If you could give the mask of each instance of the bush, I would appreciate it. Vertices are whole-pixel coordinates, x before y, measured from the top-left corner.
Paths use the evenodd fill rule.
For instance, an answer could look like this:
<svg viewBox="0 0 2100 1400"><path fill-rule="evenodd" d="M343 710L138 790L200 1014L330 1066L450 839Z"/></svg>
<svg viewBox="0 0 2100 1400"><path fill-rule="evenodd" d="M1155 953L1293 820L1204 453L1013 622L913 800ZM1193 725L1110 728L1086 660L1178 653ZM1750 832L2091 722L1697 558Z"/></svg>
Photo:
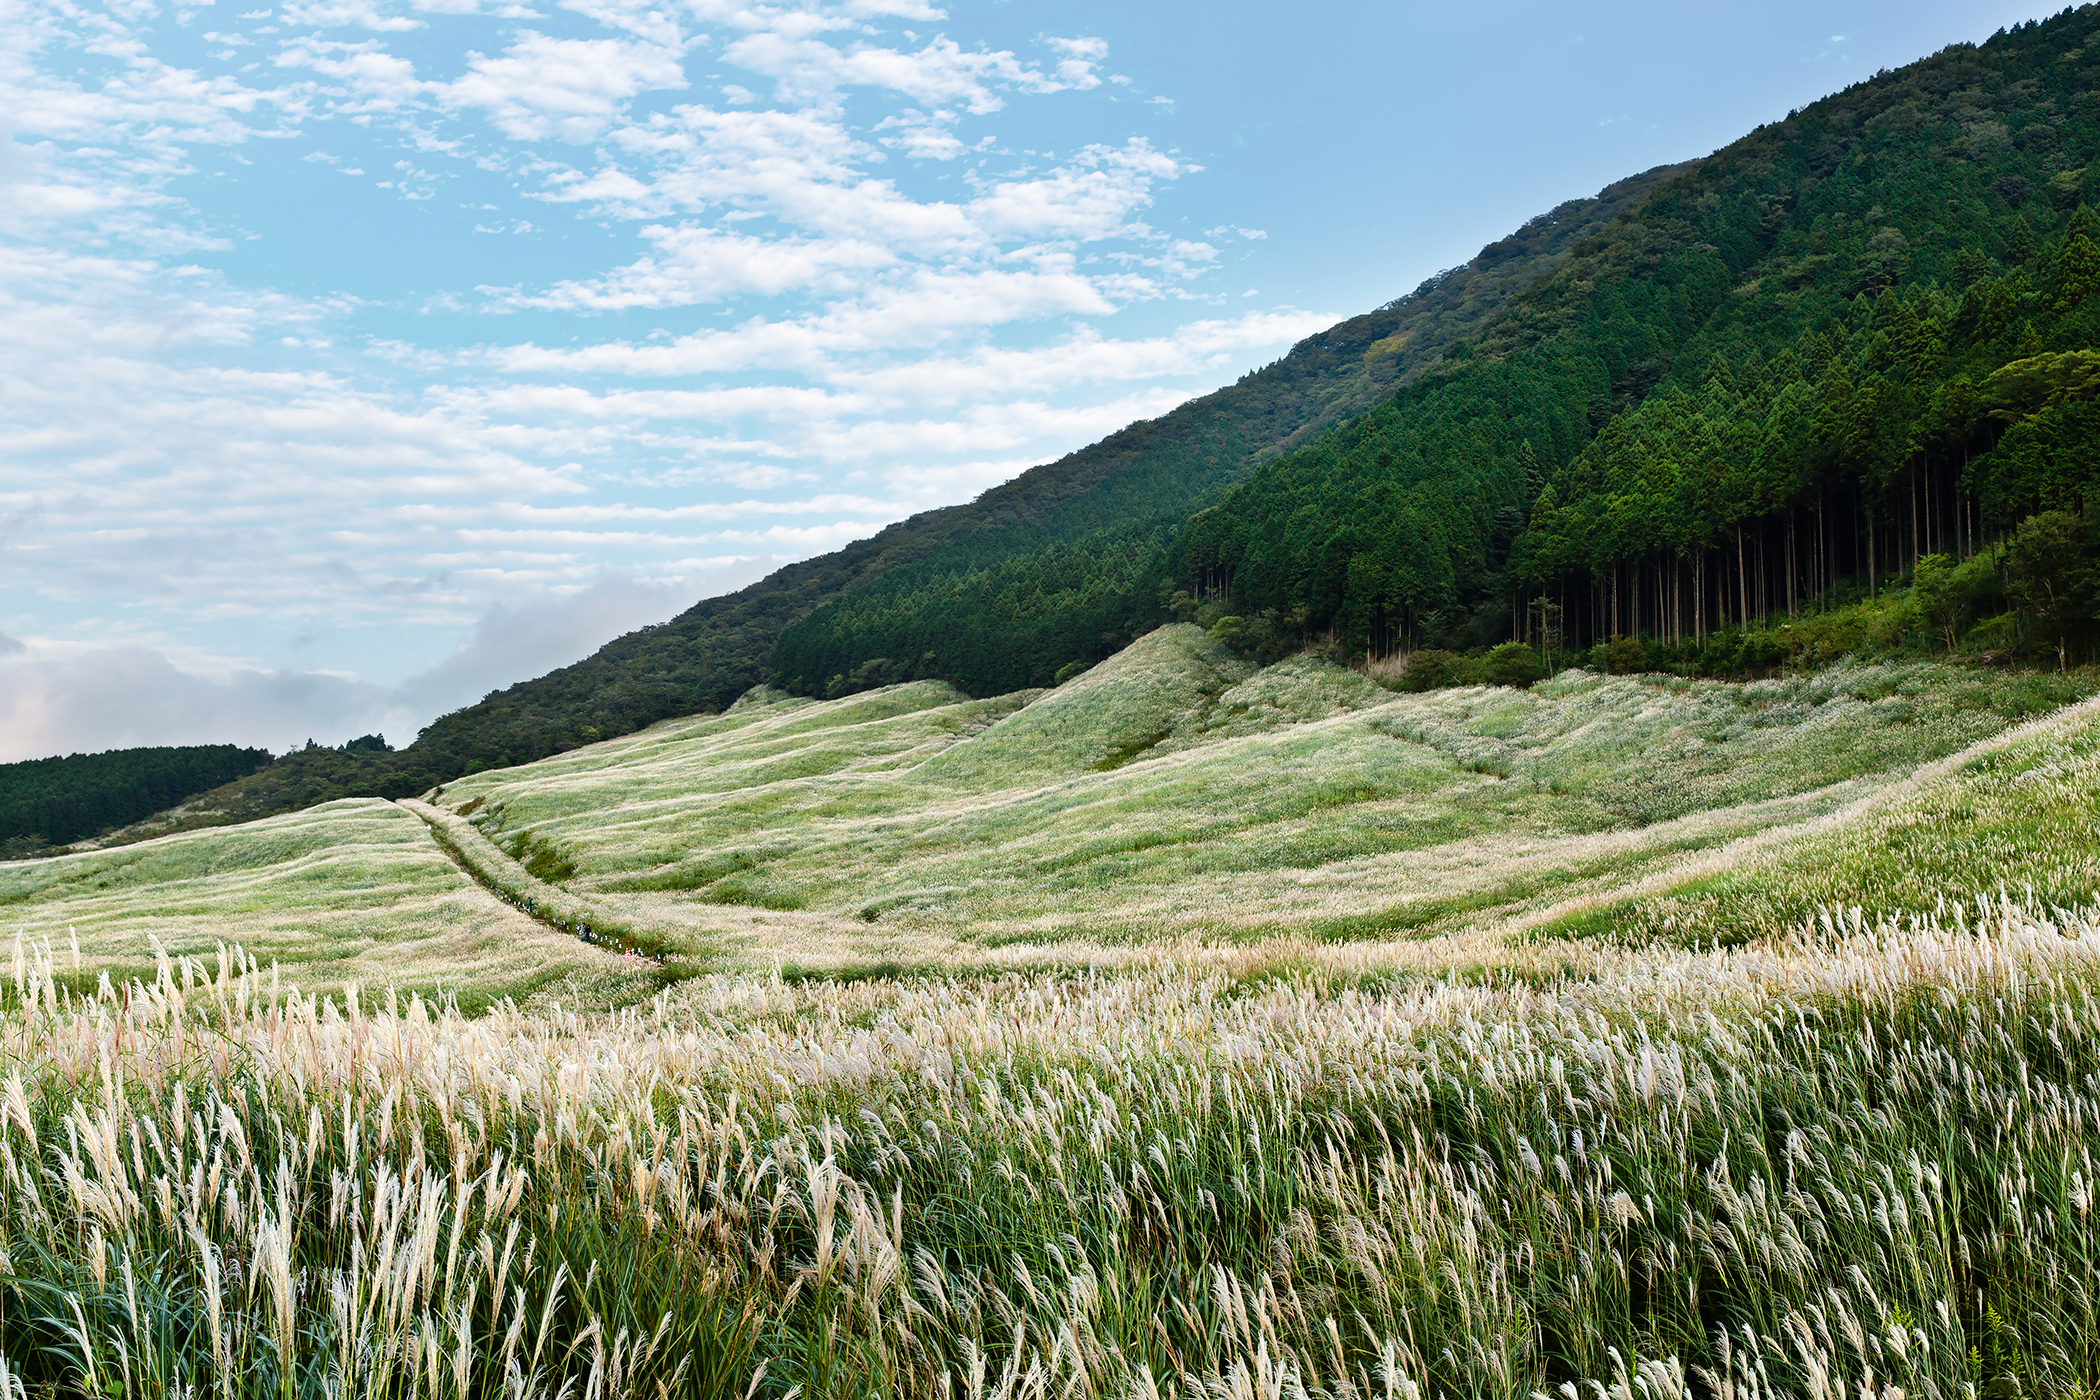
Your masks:
<svg viewBox="0 0 2100 1400"><path fill-rule="evenodd" d="M1425 648L1412 654L1401 677L1401 689L1410 692L1422 692L1455 684L1454 673L1458 659L1451 651Z"/></svg>
<svg viewBox="0 0 2100 1400"><path fill-rule="evenodd" d="M1759 629L1744 634L1737 654L1738 664L1755 676L1777 669L1788 658L1790 650L1787 641L1774 632Z"/></svg>
<svg viewBox="0 0 2100 1400"><path fill-rule="evenodd" d="M1529 644L1513 640L1490 649L1484 661L1484 676L1489 684L1519 688L1527 688L1547 675L1546 667L1539 655Z"/></svg>
<svg viewBox="0 0 2100 1400"><path fill-rule="evenodd" d="M1622 675L1639 673L1650 669L1650 660L1646 646L1638 637L1623 636L1607 641L1600 641L1590 650L1588 668L1601 674Z"/></svg>

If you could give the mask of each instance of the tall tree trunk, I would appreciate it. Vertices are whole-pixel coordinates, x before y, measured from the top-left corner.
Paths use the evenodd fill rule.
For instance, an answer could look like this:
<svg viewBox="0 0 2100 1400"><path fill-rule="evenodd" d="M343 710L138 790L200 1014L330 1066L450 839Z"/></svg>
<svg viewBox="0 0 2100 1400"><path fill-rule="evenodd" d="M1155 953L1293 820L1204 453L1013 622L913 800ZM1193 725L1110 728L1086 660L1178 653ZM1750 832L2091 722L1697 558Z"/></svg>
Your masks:
<svg viewBox="0 0 2100 1400"><path fill-rule="evenodd" d="M1747 629L1749 612L1749 598L1746 551L1741 526L1736 527L1736 540L1738 556L1738 627Z"/></svg>
<svg viewBox="0 0 2100 1400"><path fill-rule="evenodd" d="M1791 620L1796 616L1797 581L1796 526L1798 511L1790 507L1786 519L1786 596L1788 616Z"/></svg>
<svg viewBox="0 0 2100 1400"><path fill-rule="evenodd" d="M1691 618L1693 640L1703 645L1704 633L1703 564L1704 548L1700 547L1694 550L1689 561L1693 610Z"/></svg>
<svg viewBox="0 0 2100 1400"><path fill-rule="evenodd" d="M1769 613L1770 590L1767 566L1767 531L1764 527L1764 522L1760 522L1755 536L1756 550L1756 563L1754 575L1756 585L1757 615L1761 623L1767 618Z"/></svg>
<svg viewBox="0 0 2100 1400"><path fill-rule="evenodd" d="M1816 486L1816 597L1829 593L1831 564L1829 552L1823 543L1823 520L1828 505L1826 492Z"/></svg>
<svg viewBox="0 0 2100 1400"><path fill-rule="evenodd" d="M1870 599L1878 599L1878 546L1875 513L1869 506L1866 511L1867 545L1867 562L1870 585Z"/></svg>

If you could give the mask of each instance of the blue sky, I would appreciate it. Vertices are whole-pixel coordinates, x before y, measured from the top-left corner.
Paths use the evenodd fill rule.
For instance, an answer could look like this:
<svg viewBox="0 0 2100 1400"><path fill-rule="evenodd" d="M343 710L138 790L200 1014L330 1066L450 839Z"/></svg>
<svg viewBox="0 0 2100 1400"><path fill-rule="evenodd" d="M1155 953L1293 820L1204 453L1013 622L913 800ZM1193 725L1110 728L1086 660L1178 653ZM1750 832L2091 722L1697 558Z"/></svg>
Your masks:
<svg viewBox="0 0 2100 1400"><path fill-rule="evenodd" d="M1833 89L2046 10L2021 4L1360 5L517 0L0 1L0 760L141 743L338 741L375 729L404 744L434 715L586 654L608 638L927 507L951 503L1272 360L1303 334L1391 299L1550 206L1655 164L1698 156Z"/></svg>

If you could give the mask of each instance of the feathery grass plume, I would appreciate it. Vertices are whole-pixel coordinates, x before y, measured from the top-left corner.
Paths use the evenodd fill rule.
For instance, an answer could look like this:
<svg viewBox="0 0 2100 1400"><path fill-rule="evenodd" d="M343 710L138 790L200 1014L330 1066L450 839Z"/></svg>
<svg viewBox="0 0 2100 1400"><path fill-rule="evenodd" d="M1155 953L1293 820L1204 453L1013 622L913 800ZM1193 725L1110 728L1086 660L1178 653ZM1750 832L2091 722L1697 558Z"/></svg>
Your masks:
<svg viewBox="0 0 2100 1400"><path fill-rule="evenodd" d="M61 1395L600 1400L669 1396L1428 1396L1971 1395L2088 1393L2100 1376L2094 1150L2100 1106L2100 911L1991 899L1878 918L1836 908L1774 940L1707 950L1600 943L1534 977L1393 976L1378 947L1306 945L1285 962L1226 947L1084 972L800 982L740 973L695 978L612 1014L309 994L272 979L248 952L167 960L122 986L72 986L47 945L19 946L20 979L0 1016L0 1393Z"/></svg>

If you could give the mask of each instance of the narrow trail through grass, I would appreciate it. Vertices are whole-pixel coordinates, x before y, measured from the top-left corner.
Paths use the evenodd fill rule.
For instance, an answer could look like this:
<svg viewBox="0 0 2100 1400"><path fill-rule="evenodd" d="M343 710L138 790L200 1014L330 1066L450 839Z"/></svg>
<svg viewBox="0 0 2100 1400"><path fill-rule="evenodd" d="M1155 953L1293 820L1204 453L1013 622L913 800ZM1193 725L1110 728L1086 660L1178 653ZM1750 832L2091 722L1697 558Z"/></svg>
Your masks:
<svg viewBox="0 0 2100 1400"><path fill-rule="evenodd" d="M614 991L606 957L559 937L498 901L464 875L417 817L381 799L350 799L237 827L210 828L128 846L0 867L0 913L23 938L51 941L90 980L105 973L117 981L153 973L155 941L175 955L209 957L219 945L237 943L312 991L335 991L355 982L374 989L450 989L473 1005L554 986Z"/></svg>

